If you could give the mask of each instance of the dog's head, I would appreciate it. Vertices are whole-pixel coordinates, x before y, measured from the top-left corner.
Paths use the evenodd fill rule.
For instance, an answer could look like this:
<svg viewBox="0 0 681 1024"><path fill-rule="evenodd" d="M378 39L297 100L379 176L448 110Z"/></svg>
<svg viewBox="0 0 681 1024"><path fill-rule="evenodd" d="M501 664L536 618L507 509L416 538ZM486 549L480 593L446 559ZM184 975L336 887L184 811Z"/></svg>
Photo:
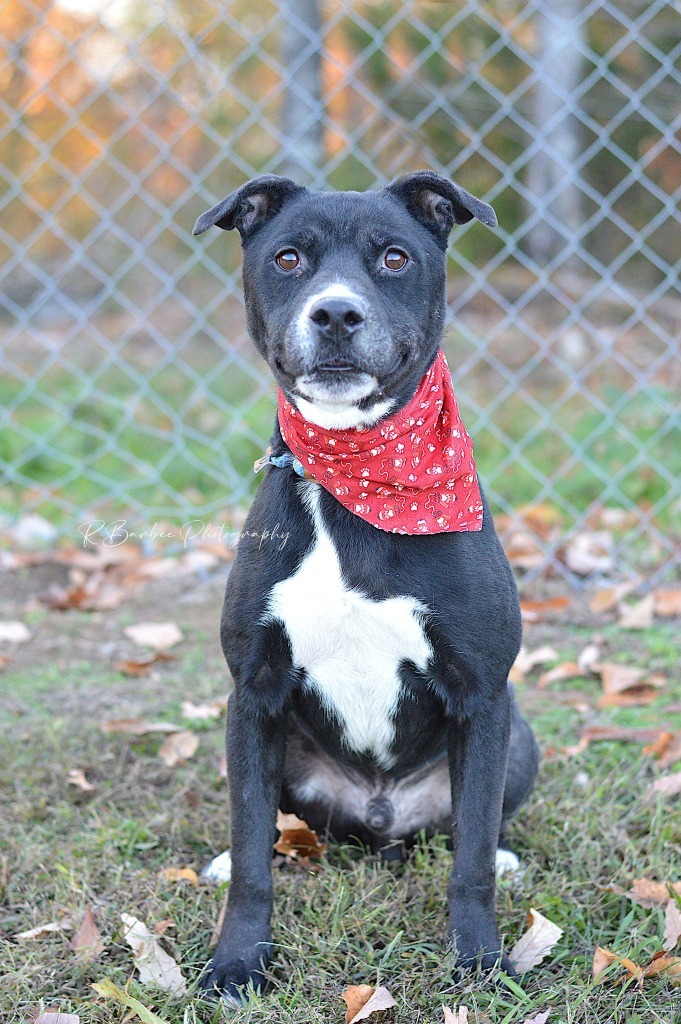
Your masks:
<svg viewBox="0 0 681 1024"><path fill-rule="evenodd" d="M440 345L445 319L445 253L451 228L475 218L492 227L497 223L493 209L456 184L432 172L421 171L406 176L377 192L312 192L285 177L264 175L246 183L197 220L193 234L200 234L212 225L240 231L244 254L244 284L249 330L258 350L268 362L286 396L311 421L327 428L367 427L400 407L409 399Z"/></svg>

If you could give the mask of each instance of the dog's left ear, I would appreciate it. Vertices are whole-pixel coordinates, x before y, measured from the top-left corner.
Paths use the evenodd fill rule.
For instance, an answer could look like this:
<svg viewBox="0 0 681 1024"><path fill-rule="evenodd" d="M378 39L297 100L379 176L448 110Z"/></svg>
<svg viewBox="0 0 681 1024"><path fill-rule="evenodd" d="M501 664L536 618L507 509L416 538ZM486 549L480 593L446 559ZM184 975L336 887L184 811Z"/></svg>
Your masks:
<svg viewBox="0 0 681 1024"><path fill-rule="evenodd" d="M238 229L243 239L251 234L270 217L274 215L295 195L304 193L308 190L288 178L275 175L262 175L247 182L197 219L192 234L198 235L215 225L225 230Z"/></svg>
<svg viewBox="0 0 681 1024"><path fill-rule="evenodd" d="M454 224L464 224L475 218L491 228L497 226L498 221L492 207L473 196L459 185L431 171L419 171L401 177L387 187L385 190L405 204L410 213L434 234L445 247L447 238Z"/></svg>

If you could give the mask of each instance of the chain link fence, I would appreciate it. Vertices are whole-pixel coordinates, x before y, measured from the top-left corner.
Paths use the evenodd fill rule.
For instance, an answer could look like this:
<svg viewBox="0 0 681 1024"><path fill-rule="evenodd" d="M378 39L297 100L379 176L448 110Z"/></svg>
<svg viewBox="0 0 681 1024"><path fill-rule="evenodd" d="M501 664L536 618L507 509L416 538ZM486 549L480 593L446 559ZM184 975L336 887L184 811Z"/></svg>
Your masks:
<svg viewBox="0 0 681 1024"><path fill-rule="evenodd" d="M617 568L660 575L678 570L681 527L680 321L681 15L667 0L477 0L463 3L201 0L3 0L0 20L0 496L5 524L33 510L71 537L83 520L124 517L133 531L159 520L238 520L255 486L252 467L271 431L275 386L245 335L238 238L216 232L195 241L190 232L197 215L255 173L286 173L317 188L374 188L411 169L432 167L495 205L501 228L493 233L474 223L458 230L451 249L446 350L483 481L510 544L521 544L516 564L534 572L549 567L572 578L577 570L564 555L566 538L587 530L614 538ZM522 554L529 530L541 556Z"/></svg>

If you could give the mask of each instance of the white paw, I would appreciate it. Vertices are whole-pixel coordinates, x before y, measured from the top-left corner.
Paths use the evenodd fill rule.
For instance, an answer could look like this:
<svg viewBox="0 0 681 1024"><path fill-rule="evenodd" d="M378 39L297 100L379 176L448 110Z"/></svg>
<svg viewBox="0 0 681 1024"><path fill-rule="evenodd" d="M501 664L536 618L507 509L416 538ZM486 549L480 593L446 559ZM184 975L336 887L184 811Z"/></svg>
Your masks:
<svg viewBox="0 0 681 1024"><path fill-rule="evenodd" d="M231 852L227 850L215 857L203 870L201 874L203 878L221 884L230 881L232 864L231 859Z"/></svg>
<svg viewBox="0 0 681 1024"><path fill-rule="evenodd" d="M496 852L495 863L495 867L497 876L509 873L518 873L521 871L520 864L518 857L511 851L499 848Z"/></svg>

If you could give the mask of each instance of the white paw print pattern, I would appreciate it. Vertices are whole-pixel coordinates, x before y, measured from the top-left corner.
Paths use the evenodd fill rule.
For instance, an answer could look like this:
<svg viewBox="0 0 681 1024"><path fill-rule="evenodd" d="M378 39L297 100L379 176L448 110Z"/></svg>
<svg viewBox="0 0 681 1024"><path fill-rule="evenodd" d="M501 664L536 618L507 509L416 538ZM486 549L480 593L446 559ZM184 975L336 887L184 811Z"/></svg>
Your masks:
<svg viewBox="0 0 681 1024"><path fill-rule="evenodd" d="M295 456L309 468L309 473L351 512L375 527L394 533L415 535L457 531L474 533L482 528L482 506L471 442L461 421L448 367L441 349L431 368L425 373L412 399L402 410L368 430L326 430L309 424L280 391L279 398L279 424L283 438Z"/></svg>

